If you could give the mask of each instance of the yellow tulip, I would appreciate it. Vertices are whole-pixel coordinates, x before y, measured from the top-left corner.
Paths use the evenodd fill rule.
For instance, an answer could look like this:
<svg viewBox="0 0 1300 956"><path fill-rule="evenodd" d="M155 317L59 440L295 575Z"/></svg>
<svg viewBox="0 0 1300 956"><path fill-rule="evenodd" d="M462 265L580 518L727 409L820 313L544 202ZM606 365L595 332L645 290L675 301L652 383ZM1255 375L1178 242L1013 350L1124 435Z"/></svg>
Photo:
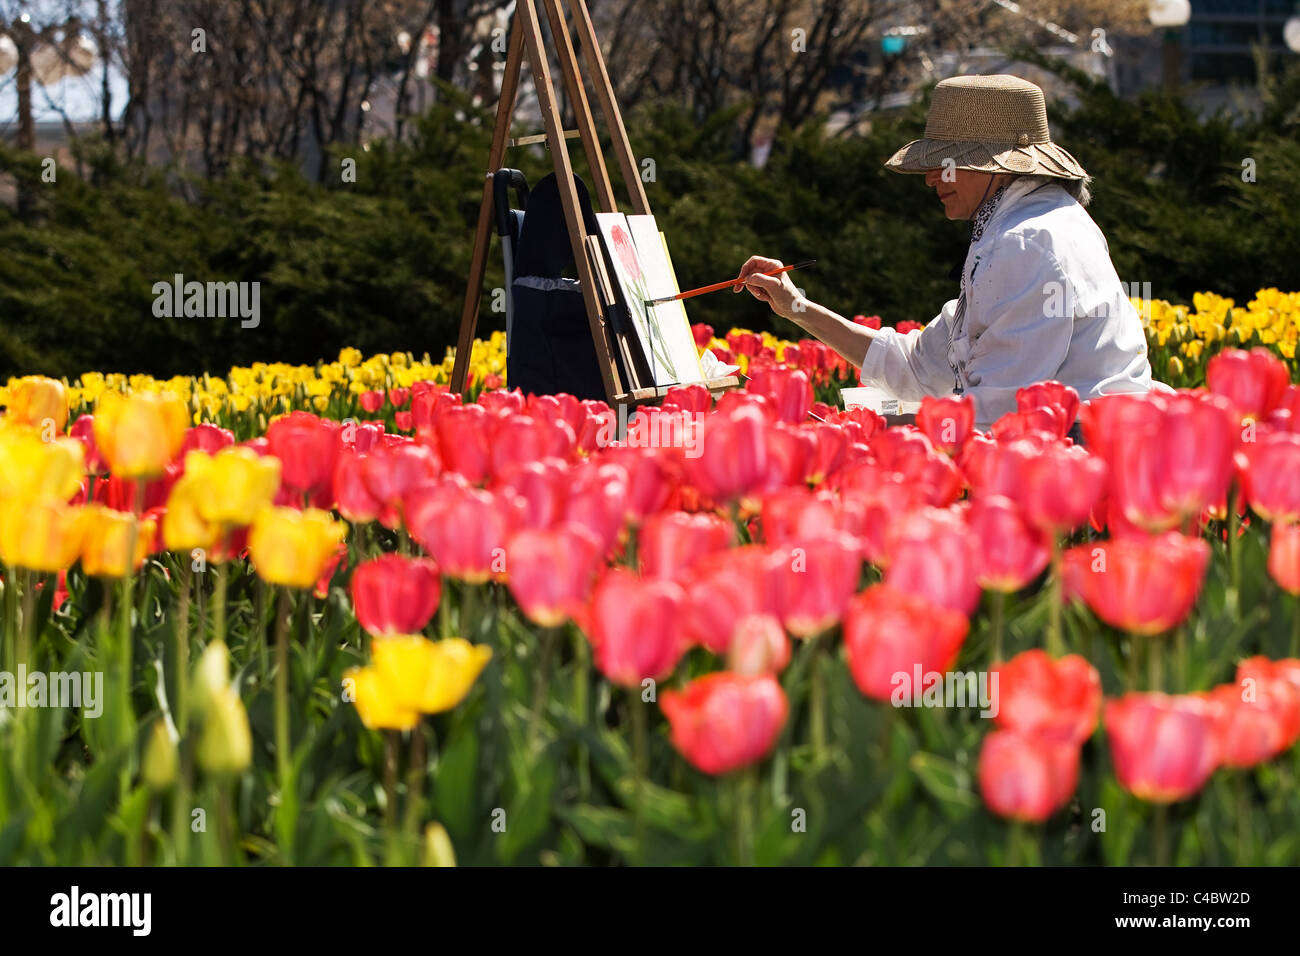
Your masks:
<svg viewBox="0 0 1300 956"><path fill-rule="evenodd" d="M261 456L247 447L230 447L212 456L200 451L189 452L185 461L185 476L192 476L205 490L198 498L199 513L207 522L228 527L240 527L250 524L260 511L271 504L280 486L281 462L273 456Z"/></svg>
<svg viewBox="0 0 1300 956"><path fill-rule="evenodd" d="M427 825L425 829L422 861L424 866L441 867L456 867L456 860L454 850L450 837L442 823L432 822Z"/></svg>
<svg viewBox="0 0 1300 956"><path fill-rule="evenodd" d="M228 687L213 699L204 716L202 730L197 749L198 763L206 773L215 775L238 774L251 764L251 734L246 710L235 688Z"/></svg>
<svg viewBox="0 0 1300 956"><path fill-rule="evenodd" d="M220 531L217 525L205 520L201 512L201 504L204 497L212 493L211 487L197 476L187 472L177 480L170 493L163 519L162 532L164 544L168 550L187 552L197 548L209 551L215 547Z"/></svg>
<svg viewBox="0 0 1300 956"><path fill-rule="evenodd" d="M288 508L270 507L262 510L252 523L248 539L248 547L258 574L267 582L297 588L313 587L336 552L346 533L346 526L332 518L328 512L312 509L299 512Z"/></svg>
<svg viewBox="0 0 1300 956"><path fill-rule="evenodd" d="M68 390L62 382L42 376L25 376L12 384L9 389L9 401L7 417L15 423L41 427L45 420L52 420L55 432L62 432L66 425L69 413Z"/></svg>
<svg viewBox="0 0 1300 956"><path fill-rule="evenodd" d="M134 515L113 510L96 504L85 506L85 525L81 551L82 568L88 576L122 578L140 566L151 551L157 529L156 519L152 517L139 523ZM135 538L134 560L129 562L127 556L133 533Z"/></svg>
<svg viewBox="0 0 1300 956"><path fill-rule="evenodd" d="M77 439L63 437L44 442L38 432L27 428L0 427L0 495L32 501L66 502L77 492L85 472L84 447Z"/></svg>
<svg viewBox="0 0 1300 956"><path fill-rule="evenodd" d="M420 716L417 710L397 706L393 696L382 684L374 667L348 669L343 676L352 682L354 701L358 715L366 728L375 729L411 730L418 724Z"/></svg>
<svg viewBox="0 0 1300 956"><path fill-rule="evenodd" d="M0 500L0 555L7 564L42 572L54 572L67 569L78 557L84 534L86 514L82 507L47 501L26 501L11 498Z"/></svg>
<svg viewBox="0 0 1300 956"><path fill-rule="evenodd" d="M152 478L161 475L181 447L190 418L187 406L171 394L140 393L124 396L114 392L106 392L100 399L95 412L94 431L96 442L112 473L118 477L131 479Z"/></svg>
<svg viewBox="0 0 1300 956"><path fill-rule="evenodd" d="M396 706L426 713L436 713L455 708L466 695L491 657L491 648L483 645L473 645L460 637L433 642L416 635L395 635L371 639L371 656L382 688L391 695Z"/></svg>
<svg viewBox="0 0 1300 956"><path fill-rule="evenodd" d="M171 787L177 777L178 761L177 746L166 726L165 721L159 718L155 723L143 755L141 775L144 782L152 791L164 791Z"/></svg>

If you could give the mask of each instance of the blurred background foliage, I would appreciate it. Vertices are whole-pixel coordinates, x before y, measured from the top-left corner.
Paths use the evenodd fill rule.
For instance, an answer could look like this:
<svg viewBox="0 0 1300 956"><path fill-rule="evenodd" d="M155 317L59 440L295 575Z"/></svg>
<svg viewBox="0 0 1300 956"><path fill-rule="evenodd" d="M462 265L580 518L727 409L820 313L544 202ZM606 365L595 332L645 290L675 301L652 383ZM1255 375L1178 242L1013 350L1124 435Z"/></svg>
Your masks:
<svg viewBox="0 0 1300 956"><path fill-rule="evenodd" d="M440 356L455 340L492 117L451 86L442 85L439 101L418 118L415 136L337 150L331 159L338 175L316 184L291 165L237 163L213 179L124 160L109 144L85 139L75 145L83 176L61 169L56 184L41 183L41 157L0 146L0 171L28 188L34 205L25 218L0 203L0 378L29 372L71 376L94 369L173 375L264 361L312 362L351 345L365 352L407 350ZM922 133L927 100L851 136L829 136L817 119L781 132L764 169L747 162L739 107L720 110L703 122L678 106L640 106L627 118L636 155L653 160L654 179L644 184L684 289L733 274L750 254L819 261L799 277L809 296L844 314L882 314L886 323L929 320L957 289L948 272L964 253L968 226L947 221L921 178L892 175L880 165L894 149ZM1095 179L1092 214L1106 235L1122 281L1149 284L1154 297L1186 302L1201 289L1247 301L1261 287L1295 288L1300 244L1300 64L1261 83L1264 109L1243 117L1201 116L1174 94L1156 90L1127 101L1078 71L1054 65L1079 90L1077 107L1052 109L1054 136L1083 162ZM261 282L261 325L244 330L237 319L156 318L152 285L178 273L188 280ZM792 331L751 298L719 294L691 303L690 319L724 329L737 325L790 335ZM534 182L550 168L545 151L537 146L508 156ZM505 326L484 295L479 335ZM499 248L494 244L485 288L504 283ZM356 182L343 182L343 160L356 160ZM586 163L574 143L575 170L584 175ZM1246 160L1253 160L1254 182L1243 180Z"/></svg>

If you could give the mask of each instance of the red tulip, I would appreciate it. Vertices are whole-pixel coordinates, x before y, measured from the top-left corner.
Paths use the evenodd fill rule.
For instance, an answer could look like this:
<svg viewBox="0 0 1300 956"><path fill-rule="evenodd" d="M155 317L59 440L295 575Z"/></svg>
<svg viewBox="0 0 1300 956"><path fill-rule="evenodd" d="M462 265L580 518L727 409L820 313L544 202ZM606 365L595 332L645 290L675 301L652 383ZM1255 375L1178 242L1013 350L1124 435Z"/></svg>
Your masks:
<svg viewBox="0 0 1300 956"><path fill-rule="evenodd" d="M736 622L727 656L727 666L730 671L743 675L749 675L765 673L778 674L788 665L790 658L790 643L779 621L773 616L766 614L751 614Z"/></svg>
<svg viewBox="0 0 1300 956"><path fill-rule="evenodd" d="M775 414L776 420L792 424L799 424L806 419L813 401L813 390L807 374L803 370L775 367L752 368L747 389L766 398Z"/></svg>
<svg viewBox="0 0 1300 956"><path fill-rule="evenodd" d="M852 595L857 591L861 575L861 546L857 538L845 532L829 531L816 538L787 544L772 550L780 559L780 604L782 621L792 635L808 639L838 624Z"/></svg>
<svg viewBox="0 0 1300 956"><path fill-rule="evenodd" d="M360 460L360 476L370 496L379 503L378 519L387 527L395 529L401 526L404 520L404 499L415 489L435 481L439 473L439 463L435 454L427 447L408 441L402 441L395 444L384 444L376 447Z"/></svg>
<svg viewBox="0 0 1300 956"><path fill-rule="evenodd" d="M718 655L726 654L739 621L751 615L766 615L780 619L780 585L785 559L783 553L752 545L727 550L702 563L686 584L689 589L685 609L685 625L688 638Z"/></svg>
<svg viewBox="0 0 1300 956"><path fill-rule="evenodd" d="M108 472L108 466L99 452L94 435L94 416L90 414L82 414L69 426L68 431L69 436L77 439L82 443L84 451L85 471L91 475L102 475ZM183 461L184 450L177 456Z"/></svg>
<svg viewBox="0 0 1300 956"><path fill-rule="evenodd" d="M769 492L761 501L761 523L763 540L770 545L783 545L810 539L831 531L844 530L847 519L841 502L826 494L816 494L804 487L796 486Z"/></svg>
<svg viewBox="0 0 1300 956"><path fill-rule="evenodd" d="M1044 650L1035 649L1021 653L1011 660L996 666L998 712L995 719L998 726L1023 735L1080 745L1090 736L1096 726L1102 699L1102 688L1099 673L1085 658L1075 654L1054 660Z"/></svg>
<svg viewBox="0 0 1300 956"><path fill-rule="evenodd" d="M708 411L712 405L712 397L707 387L701 384L676 386L668 390L663 399L662 406L666 408L679 408L689 412L702 414Z"/></svg>
<svg viewBox="0 0 1300 956"><path fill-rule="evenodd" d="M1104 719L1116 776L1122 786L1140 798L1155 803L1171 803L1188 798L1201 789L1221 761L1216 704L1201 696L1189 695L1172 696L1159 693L1130 693L1106 703Z"/></svg>
<svg viewBox="0 0 1300 956"><path fill-rule="evenodd" d="M1061 411L1053 407L1043 406L1026 410L1019 410L1006 413L992 424L991 433L997 442L1008 442L1024 438L1053 444L1063 439L1070 426L1065 420Z"/></svg>
<svg viewBox="0 0 1300 956"><path fill-rule="evenodd" d="M507 584L511 593L530 620L542 627L556 627L580 612L588 597L601 560L600 545L589 532L581 528L521 530L511 538L506 549Z"/></svg>
<svg viewBox="0 0 1300 956"><path fill-rule="evenodd" d="M402 408L410 400L411 392L410 388L395 387L388 390L388 397L389 401L394 408Z"/></svg>
<svg viewBox="0 0 1300 956"><path fill-rule="evenodd" d="M571 455L577 440L571 428L564 421L536 418L521 414L513 414L500 419L494 424L489 452L490 470L493 475L499 475L519 465L548 458L568 459ZM456 416L476 406L466 406L462 409L450 411L441 418L440 425L450 428L456 423ZM477 471L477 460L466 477L473 482L482 476Z"/></svg>
<svg viewBox="0 0 1300 956"><path fill-rule="evenodd" d="M1023 412L1031 412L1037 409L1047 408L1054 411L1064 426L1058 437L1063 437L1073 425L1079 414L1080 402L1078 392L1073 388L1057 381L1048 380L1018 389L1016 393L1017 410Z"/></svg>
<svg viewBox="0 0 1300 956"><path fill-rule="evenodd" d="M1300 660L1292 658L1274 661L1262 656L1257 656L1239 662L1236 674L1236 686L1244 697L1264 703L1278 714L1283 733L1284 747L1289 747L1300 738Z"/></svg>
<svg viewBox="0 0 1300 956"><path fill-rule="evenodd" d="M409 558L395 554L386 554L380 557L362 562L353 573L351 589L355 615L364 630L373 635L418 634L423 630L437 609L441 593L440 568L429 558Z"/></svg>
<svg viewBox="0 0 1300 956"><path fill-rule="evenodd" d="M986 736L980 754L978 768L979 785L984 801L990 810L999 816L1019 821L1037 823L1045 821L1068 802L1077 787L1080 751L1077 744L999 729Z"/></svg>
<svg viewBox="0 0 1300 956"><path fill-rule="evenodd" d="M1274 524L1272 528L1268 567L1269 573L1278 584L1290 594L1300 597L1300 524Z"/></svg>
<svg viewBox="0 0 1300 956"><path fill-rule="evenodd" d="M383 422L349 422L342 425L339 431L339 436L341 445L340 454L350 451L357 453L366 453L382 442L385 432Z"/></svg>
<svg viewBox="0 0 1300 956"><path fill-rule="evenodd" d="M674 464L663 449L614 446L606 449L601 454L601 462L615 464L623 469L627 477L624 504L625 521L636 524L646 517L666 507L678 483Z"/></svg>
<svg viewBox="0 0 1300 956"><path fill-rule="evenodd" d="M628 689L639 688L644 680L659 680L670 675L688 646L681 629L681 615L686 597L680 585L672 581L655 580L645 581L618 567L608 571L597 585L587 612L587 630L596 666L611 682Z"/></svg>
<svg viewBox="0 0 1300 956"><path fill-rule="evenodd" d="M337 461L334 477L333 496L341 515L353 524L361 524L374 520L380 512L381 504L370 492L362 477L364 455L350 452L345 445Z"/></svg>
<svg viewBox="0 0 1300 956"><path fill-rule="evenodd" d="M1300 481L1296 480L1300 472L1300 435L1287 433L1274 433L1262 436L1257 441L1244 443L1237 460L1243 494L1252 509L1268 520L1279 523L1291 523L1300 520Z"/></svg>
<svg viewBox="0 0 1300 956"><path fill-rule="evenodd" d="M691 327L694 340L698 348L705 349L714 336L714 331L712 327L706 324L700 323L694 323Z"/></svg>
<svg viewBox="0 0 1300 956"><path fill-rule="evenodd" d="M976 572L979 586L990 590L1012 593L1026 586L1044 570L1050 558L1049 544L1045 533L1027 524L1011 501L999 495L982 495L972 500L967 516L970 537L976 548Z"/></svg>
<svg viewBox="0 0 1300 956"><path fill-rule="evenodd" d="M425 382L417 382L412 385L411 407L414 425L417 430L431 428L444 409L460 406L461 396L457 393L450 393L446 385L436 385Z"/></svg>
<svg viewBox="0 0 1300 956"><path fill-rule="evenodd" d="M1285 713L1280 710L1275 697L1247 699L1242 688L1234 683L1216 686L1207 696L1217 704L1216 713L1220 738L1221 761L1224 766L1236 768L1250 768L1273 758L1289 747L1293 740L1288 738Z"/></svg>
<svg viewBox="0 0 1300 956"><path fill-rule="evenodd" d="M327 560L313 589L313 595L322 601L328 597L330 586L335 576L341 571L345 572L347 567L348 549L346 543L340 542L332 556Z"/></svg>
<svg viewBox="0 0 1300 956"><path fill-rule="evenodd" d="M879 315L868 316L859 314L853 317L853 322L874 329L880 329L882 321Z"/></svg>
<svg viewBox="0 0 1300 956"><path fill-rule="evenodd" d="M750 676L721 672L704 676L693 681L682 691L664 690L660 698L660 706L671 727L673 745L694 767L708 774L722 774L754 763L764 758L776 743L788 717L788 703L780 684L768 673Z"/></svg>
<svg viewBox="0 0 1300 956"><path fill-rule="evenodd" d="M384 405L385 395L382 390L377 390L361 393L358 400L363 410L369 413L375 413Z"/></svg>
<svg viewBox="0 0 1300 956"><path fill-rule="evenodd" d="M394 414L394 423L397 430L403 432L408 432L412 430L414 426L413 416L410 411L396 411Z"/></svg>
<svg viewBox="0 0 1300 956"><path fill-rule="evenodd" d="M934 605L970 615L979 603L980 587L977 577L977 545L961 517L955 512L926 508L902 518L894 528L894 537L889 546L890 562L885 578L886 583L898 590L923 597Z"/></svg>
<svg viewBox="0 0 1300 956"><path fill-rule="evenodd" d="M730 412L716 411L705 419L700 456L687 462L693 482L703 493L719 503L740 497L760 487L768 475L769 461L767 434L769 425L761 409L751 405L738 408Z"/></svg>
<svg viewBox="0 0 1300 956"><path fill-rule="evenodd" d="M1125 430L1109 439L1111 507L1119 509L1126 521L1150 531L1166 531L1189 517L1199 516L1205 509L1223 509L1234 469L1233 453L1238 441L1239 426L1228 400L1211 394L1186 392L1129 408L1125 417Z"/></svg>
<svg viewBox="0 0 1300 956"><path fill-rule="evenodd" d="M480 404L450 405L443 408L432 425L437 437L437 446L445 470L459 473L471 483L481 483L489 474L491 467L492 433L496 423Z"/></svg>
<svg viewBox="0 0 1300 956"><path fill-rule="evenodd" d="M1128 536L1108 541L1096 541L1069 549L1063 556L1063 581L1067 597L1081 597L1096 614L1112 626L1140 635L1155 635L1175 627L1190 613L1200 591L1210 555L1210 548L1204 540L1169 532L1161 536Z"/></svg>
<svg viewBox="0 0 1300 956"><path fill-rule="evenodd" d="M1034 525L1053 534L1071 531L1087 521L1091 510L1105 491L1107 473L1105 463L1079 446L1051 445L1025 463L1022 474L1024 485L1016 497L1026 518Z"/></svg>
<svg viewBox="0 0 1300 956"><path fill-rule="evenodd" d="M300 504L304 496L311 497L331 485L340 448L338 424L302 411L294 411L270 424L266 432L269 450L281 463L281 485L296 495Z"/></svg>
<svg viewBox="0 0 1300 956"><path fill-rule="evenodd" d="M510 470L495 481L492 487L493 492L507 491L522 499L524 504L520 511L519 528L549 529L557 526L562 518L570 477L570 467L555 458L543 461L530 462Z"/></svg>
<svg viewBox="0 0 1300 956"><path fill-rule="evenodd" d="M1206 367L1206 384L1210 391L1228 398L1236 408L1239 418L1262 418L1280 403L1291 380L1287 365L1267 348L1257 347L1248 351L1228 348L1211 358Z"/></svg>
<svg viewBox="0 0 1300 956"><path fill-rule="evenodd" d="M451 479L439 484L414 491L405 499L406 525L411 535L437 562L443 573L449 577L477 584L504 577L507 572L505 547L513 528L517 500L505 494L499 495L461 485Z"/></svg>
<svg viewBox="0 0 1300 956"><path fill-rule="evenodd" d="M844 638L850 672L863 695L884 701L890 701L900 674L909 679L918 665L923 674L947 671L955 661L968 630L968 619L958 612L934 606L925 600L883 584L870 587L852 599L844 619Z"/></svg>
<svg viewBox="0 0 1300 956"><path fill-rule="evenodd" d="M821 484L841 466L845 460L848 443L845 431L838 426L822 423L814 423L804 427L804 432L814 439L813 452L807 475L809 483L816 485Z"/></svg>
<svg viewBox="0 0 1300 956"><path fill-rule="evenodd" d="M730 523L712 515L664 512L649 517L642 526L638 538L638 556L642 575L646 577L680 580L688 576L698 561L707 555L727 549L732 539L732 528Z"/></svg>
<svg viewBox="0 0 1300 956"><path fill-rule="evenodd" d="M209 423L200 423L187 430L175 460L182 462L190 450L200 450L212 455L221 449L235 445L234 434L229 430Z"/></svg>
<svg viewBox="0 0 1300 956"><path fill-rule="evenodd" d="M565 504L563 523L583 527L595 536L601 545L603 555L614 550L624 530L628 487L627 471L620 465L590 460L571 471L570 484Z"/></svg>
<svg viewBox="0 0 1300 956"><path fill-rule="evenodd" d="M974 403L968 394L963 396L923 397L916 418L916 423L938 449L950 456L957 455L974 432Z"/></svg>

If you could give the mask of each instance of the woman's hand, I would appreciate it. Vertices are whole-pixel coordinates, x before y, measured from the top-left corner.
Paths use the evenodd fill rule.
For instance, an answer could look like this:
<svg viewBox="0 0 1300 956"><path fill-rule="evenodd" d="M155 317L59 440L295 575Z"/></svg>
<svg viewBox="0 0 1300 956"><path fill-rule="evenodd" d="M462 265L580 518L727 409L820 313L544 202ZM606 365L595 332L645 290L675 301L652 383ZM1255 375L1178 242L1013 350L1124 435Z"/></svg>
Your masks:
<svg viewBox="0 0 1300 956"><path fill-rule="evenodd" d="M757 299L767 302L776 314L791 320L796 313L795 303L802 298L786 272L778 276L763 275L783 267L782 261L753 255L742 267L738 275L742 281L733 286L733 293L746 289Z"/></svg>

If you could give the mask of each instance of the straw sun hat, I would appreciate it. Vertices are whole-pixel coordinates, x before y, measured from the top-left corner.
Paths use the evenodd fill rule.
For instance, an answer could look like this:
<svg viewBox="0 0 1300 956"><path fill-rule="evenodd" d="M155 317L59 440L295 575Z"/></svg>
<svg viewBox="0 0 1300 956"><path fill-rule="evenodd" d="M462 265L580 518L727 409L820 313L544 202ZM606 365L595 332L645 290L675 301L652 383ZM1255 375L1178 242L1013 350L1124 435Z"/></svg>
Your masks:
<svg viewBox="0 0 1300 956"><path fill-rule="evenodd" d="M904 145L884 165L898 173L922 173L943 167L948 158L957 168L996 173L1049 176L1067 180L1085 180L1089 177L1080 163L1066 150L1051 141L1042 89L1033 83L1011 75L961 76L943 80L935 87L923 138Z"/></svg>

